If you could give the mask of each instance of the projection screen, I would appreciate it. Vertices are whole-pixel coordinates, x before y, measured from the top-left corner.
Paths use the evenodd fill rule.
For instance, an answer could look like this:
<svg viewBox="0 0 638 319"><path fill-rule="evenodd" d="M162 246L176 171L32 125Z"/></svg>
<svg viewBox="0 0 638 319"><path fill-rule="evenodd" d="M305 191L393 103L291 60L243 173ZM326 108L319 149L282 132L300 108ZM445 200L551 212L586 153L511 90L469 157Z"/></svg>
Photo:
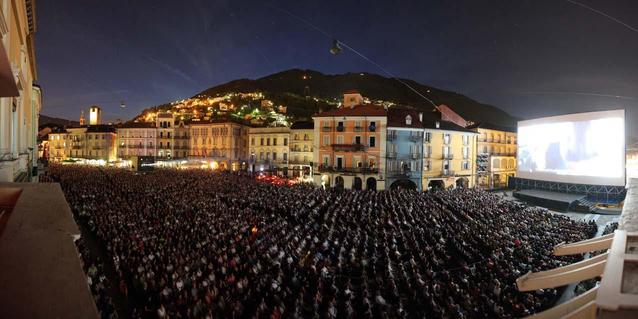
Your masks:
<svg viewBox="0 0 638 319"><path fill-rule="evenodd" d="M542 118L518 122L518 159L517 176L523 178L548 181L583 184L619 186L625 185L625 117L624 110L606 111L582 113Z"/></svg>

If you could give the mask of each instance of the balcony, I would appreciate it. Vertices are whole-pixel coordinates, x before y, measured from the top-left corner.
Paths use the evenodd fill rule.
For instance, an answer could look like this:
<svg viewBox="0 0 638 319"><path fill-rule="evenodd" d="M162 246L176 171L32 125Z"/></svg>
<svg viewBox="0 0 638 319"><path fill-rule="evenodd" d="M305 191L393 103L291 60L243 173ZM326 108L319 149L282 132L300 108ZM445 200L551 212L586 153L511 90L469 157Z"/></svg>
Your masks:
<svg viewBox="0 0 638 319"><path fill-rule="evenodd" d="M340 132L344 132L345 131L345 127L341 125L340 125L336 127L336 131Z"/></svg>
<svg viewBox="0 0 638 319"><path fill-rule="evenodd" d="M411 153L411 159L414 159L415 160L420 158L421 156L421 154L419 153Z"/></svg>
<svg viewBox="0 0 638 319"><path fill-rule="evenodd" d="M343 173L358 174L356 173L363 174L377 174L378 172L378 168L360 167L337 167L321 165L317 168L319 172L334 173Z"/></svg>
<svg viewBox="0 0 638 319"><path fill-rule="evenodd" d="M77 150L82 149L82 146L78 145L73 145L72 148L73 149Z"/></svg>
<svg viewBox="0 0 638 319"><path fill-rule="evenodd" d="M430 158L433 156L431 155L433 154L429 153L425 152L427 153L423 153L423 158Z"/></svg>
<svg viewBox="0 0 638 319"><path fill-rule="evenodd" d="M187 136L174 136L174 139L188 139L191 137Z"/></svg>
<svg viewBox="0 0 638 319"><path fill-rule="evenodd" d="M419 135L415 134L410 134L409 139L410 141L415 142L420 142L422 139L423 138Z"/></svg>
<svg viewBox="0 0 638 319"><path fill-rule="evenodd" d="M412 171L406 170L390 170L386 172L386 175L390 177L408 177L408 178L412 176Z"/></svg>
<svg viewBox="0 0 638 319"><path fill-rule="evenodd" d="M441 158L445 160L449 160L454 159L454 155L451 153L447 153L449 154L443 154Z"/></svg>
<svg viewBox="0 0 638 319"><path fill-rule="evenodd" d="M374 125L370 125L368 128L370 132L375 132L376 130L376 126Z"/></svg>
<svg viewBox="0 0 638 319"><path fill-rule="evenodd" d="M361 132L363 131L363 127L359 126L355 126L354 128L354 132Z"/></svg>
<svg viewBox="0 0 638 319"><path fill-rule="evenodd" d="M392 141L397 139L397 134L388 134L387 137L387 139Z"/></svg>
<svg viewBox="0 0 638 319"><path fill-rule="evenodd" d="M387 153L386 157L389 158L395 158L397 157L397 153L395 152L387 152Z"/></svg>
<svg viewBox="0 0 638 319"><path fill-rule="evenodd" d="M365 151L365 145L361 144L330 144L333 149L333 150L338 152L342 151L347 152L356 152Z"/></svg>
<svg viewBox="0 0 638 319"><path fill-rule="evenodd" d="M323 128L322 126L322 131L325 132L329 132L333 129L332 128L328 126L324 126Z"/></svg>
<svg viewBox="0 0 638 319"><path fill-rule="evenodd" d="M451 170L448 169L448 170L443 169L441 175L444 176L453 176L455 175L455 171Z"/></svg>

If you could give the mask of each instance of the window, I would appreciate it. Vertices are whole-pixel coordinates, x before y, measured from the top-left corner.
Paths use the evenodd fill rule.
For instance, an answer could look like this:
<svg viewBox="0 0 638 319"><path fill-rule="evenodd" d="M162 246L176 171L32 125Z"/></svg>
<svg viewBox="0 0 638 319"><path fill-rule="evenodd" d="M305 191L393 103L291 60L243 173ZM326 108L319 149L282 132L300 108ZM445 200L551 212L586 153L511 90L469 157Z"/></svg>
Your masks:
<svg viewBox="0 0 638 319"><path fill-rule="evenodd" d="M167 138L171 138L171 132L167 132Z"/></svg>
<svg viewBox="0 0 638 319"><path fill-rule="evenodd" d="M274 152L272 154L272 160L275 161L277 160L277 154L278 153Z"/></svg>
<svg viewBox="0 0 638 319"><path fill-rule="evenodd" d="M344 144L344 139L342 135L338 135L336 138L336 144Z"/></svg>
<svg viewBox="0 0 638 319"><path fill-rule="evenodd" d="M167 148L170 148L171 146L170 142L167 142Z"/></svg>
<svg viewBox="0 0 638 319"><path fill-rule="evenodd" d="M426 132L425 135L425 142L429 143L431 140L431 134L430 132Z"/></svg>
<svg viewBox="0 0 638 319"><path fill-rule="evenodd" d="M323 138L323 144L324 146L328 146L330 143L330 136L326 135Z"/></svg>
<svg viewBox="0 0 638 319"><path fill-rule="evenodd" d="M264 152L260 152L259 157L260 160L263 160L264 156Z"/></svg>
<svg viewBox="0 0 638 319"><path fill-rule="evenodd" d="M323 155L323 165L325 166L329 166L330 164L329 156L327 155Z"/></svg>
<svg viewBox="0 0 638 319"><path fill-rule="evenodd" d="M431 169L431 162L430 160L426 160L425 162L424 160L424 170L426 171L430 171Z"/></svg>
<svg viewBox="0 0 638 319"><path fill-rule="evenodd" d="M370 136L369 139L369 147L373 148L377 145L374 144L376 144L376 140L375 136Z"/></svg>
<svg viewBox="0 0 638 319"><path fill-rule="evenodd" d="M292 139L296 140L299 140L298 135L299 134L294 134L294 138Z"/></svg>
<svg viewBox="0 0 638 319"><path fill-rule="evenodd" d="M277 146L277 138L273 138L273 145L276 146Z"/></svg>
<svg viewBox="0 0 638 319"><path fill-rule="evenodd" d="M469 161L464 161L463 160L462 165L463 170L469 170Z"/></svg>
<svg viewBox="0 0 638 319"><path fill-rule="evenodd" d="M263 146L264 144L264 138L262 137L260 141L260 145Z"/></svg>
<svg viewBox="0 0 638 319"><path fill-rule="evenodd" d="M463 147L463 157L464 159L468 159L469 153L469 147Z"/></svg>
<svg viewBox="0 0 638 319"><path fill-rule="evenodd" d="M266 145L268 146L272 145L270 143L270 138L267 138L266 141Z"/></svg>
<svg viewBox="0 0 638 319"><path fill-rule="evenodd" d="M255 144L255 138L253 138L255 137L251 138L251 145L254 146Z"/></svg>
<svg viewBox="0 0 638 319"><path fill-rule="evenodd" d="M286 161L288 160L288 154L287 153L283 153L283 160Z"/></svg>
<svg viewBox="0 0 638 319"><path fill-rule="evenodd" d="M283 140L284 146L288 146L288 138L284 138Z"/></svg>
<svg viewBox="0 0 638 319"><path fill-rule="evenodd" d="M355 136L354 140L354 144L361 144L361 136Z"/></svg>
<svg viewBox="0 0 638 319"><path fill-rule="evenodd" d="M450 142L451 137L450 134L444 134L444 142L445 144L449 144Z"/></svg>
<svg viewBox="0 0 638 319"><path fill-rule="evenodd" d="M160 132L160 138L163 138L163 132Z"/></svg>

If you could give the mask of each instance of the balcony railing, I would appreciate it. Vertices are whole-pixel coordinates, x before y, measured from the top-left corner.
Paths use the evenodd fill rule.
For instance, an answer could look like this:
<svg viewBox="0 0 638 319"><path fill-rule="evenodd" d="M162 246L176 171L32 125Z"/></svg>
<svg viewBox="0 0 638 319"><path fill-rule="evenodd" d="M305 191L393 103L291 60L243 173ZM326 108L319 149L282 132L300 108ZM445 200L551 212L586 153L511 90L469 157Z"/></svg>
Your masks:
<svg viewBox="0 0 638 319"><path fill-rule="evenodd" d="M411 177L412 175L412 171L406 170L390 170L386 172L386 175L392 177Z"/></svg>
<svg viewBox="0 0 638 319"><path fill-rule="evenodd" d="M451 170L447 170L443 169L441 174L443 175L441 176L453 176L455 175L455 171Z"/></svg>
<svg viewBox="0 0 638 319"><path fill-rule="evenodd" d="M421 153L411 153L411 159L419 159L421 155L419 154Z"/></svg>
<svg viewBox="0 0 638 319"><path fill-rule="evenodd" d="M361 132L363 131L363 127L357 126L354 127L354 132Z"/></svg>
<svg viewBox="0 0 638 319"><path fill-rule="evenodd" d="M425 152L427 153L423 153L423 157L426 158L431 158L432 156L432 154L430 153Z"/></svg>
<svg viewBox="0 0 638 319"><path fill-rule="evenodd" d="M370 132L375 132L376 130L376 126L372 125L371 124L368 128Z"/></svg>
<svg viewBox="0 0 638 319"><path fill-rule="evenodd" d="M454 155L451 153L447 153L449 154L442 154L442 159L447 159L449 160L454 158Z"/></svg>
<svg viewBox="0 0 638 319"><path fill-rule="evenodd" d="M410 134L409 138L410 140L410 141L414 142L418 142L422 140L422 136L421 136L417 134Z"/></svg>
<svg viewBox="0 0 638 319"><path fill-rule="evenodd" d="M345 131L345 127L341 125L340 125L336 127L336 131L340 132L344 132Z"/></svg>
<svg viewBox="0 0 638 319"><path fill-rule="evenodd" d="M365 150L365 145L361 144L331 144L331 147L336 151L356 152Z"/></svg>
<svg viewBox="0 0 638 319"><path fill-rule="evenodd" d="M325 132L329 132L333 129L332 128L328 126L324 126L323 128L322 126L322 131Z"/></svg>
<svg viewBox="0 0 638 319"><path fill-rule="evenodd" d="M387 137L388 140L396 140L397 138L397 134L388 134Z"/></svg>
<svg viewBox="0 0 638 319"><path fill-rule="evenodd" d="M360 167L337 167L321 165L317 168L319 172L327 172L350 173L373 174L378 174L378 168Z"/></svg>
<svg viewBox="0 0 638 319"><path fill-rule="evenodd" d="M395 158L397 157L397 153L395 152L387 152L387 153L386 157L389 158Z"/></svg>
<svg viewBox="0 0 638 319"><path fill-rule="evenodd" d="M293 165L310 165L311 161L295 160L291 160L293 161L289 161L288 164Z"/></svg>

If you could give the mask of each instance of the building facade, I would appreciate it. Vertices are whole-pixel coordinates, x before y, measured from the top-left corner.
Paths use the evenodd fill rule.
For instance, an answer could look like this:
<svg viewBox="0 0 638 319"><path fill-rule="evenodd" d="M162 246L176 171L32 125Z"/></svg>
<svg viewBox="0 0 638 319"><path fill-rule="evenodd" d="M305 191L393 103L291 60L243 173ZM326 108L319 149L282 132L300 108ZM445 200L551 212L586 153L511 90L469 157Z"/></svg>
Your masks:
<svg viewBox="0 0 638 319"><path fill-rule="evenodd" d="M423 147L423 166L422 189L425 190L460 187L473 187L475 179L476 171L475 155L476 137L477 133L473 131L457 125L451 122L440 120L438 115L426 114L428 118L424 118L423 123L424 130Z"/></svg>
<svg viewBox="0 0 638 319"><path fill-rule="evenodd" d="M210 162L211 167L234 171L247 169L247 152L248 126L225 119L219 121L211 120L190 122L188 127L190 139L189 158Z"/></svg>
<svg viewBox="0 0 638 319"><path fill-rule="evenodd" d="M181 121L177 121L175 115L170 113L159 113L156 118L156 126L157 130L156 137L156 153L155 155L157 159L166 160L183 159L188 156L189 148L189 138L188 134L189 130L187 126Z"/></svg>
<svg viewBox="0 0 638 319"><path fill-rule="evenodd" d="M48 143L49 151L49 160L58 161L81 159L96 160L104 161L103 163L115 161L117 158L117 135L114 127L106 125L93 125L95 126L75 127L71 127L59 132L49 133L49 139Z"/></svg>
<svg viewBox="0 0 638 319"><path fill-rule="evenodd" d="M157 129L154 123L142 122L138 123L128 123L116 128L118 140L117 142L118 148L118 158L125 159L127 160L135 156L154 156L157 152L157 140Z"/></svg>
<svg viewBox="0 0 638 319"><path fill-rule="evenodd" d="M42 93L40 88L33 83L37 80L34 41L36 27L35 0L16 0L0 2L0 35L2 39L0 51L0 72L2 78L0 90L0 181L30 180L32 168L37 166L37 147L34 140L37 135L39 113L42 106L41 99Z"/></svg>
<svg viewBox="0 0 638 319"><path fill-rule="evenodd" d="M391 189L402 188L422 190L423 140L423 135L424 129L421 122L423 114L412 110L396 109L393 108L388 110L388 124L386 137L387 141L386 151L386 185Z"/></svg>
<svg viewBox="0 0 638 319"><path fill-rule="evenodd" d="M292 124L290 130L290 145L288 166L292 177L312 178L313 174L313 169L316 164L313 159L314 145L314 123L311 121L300 121Z"/></svg>
<svg viewBox="0 0 638 319"><path fill-rule="evenodd" d="M315 184L327 187L332 187L361 190L361 189L378 190L385 189L385 167L387 112L383 106L368 104L359 104L340 108L314 115L314 160L318 164L314 174Z"/></svg>
<svg viewBox="0 0 638 319"><path fill-rule="evenodd" d="M289 152L290 152L289 140L291 130L287 127L251 127L249 130L249 170L253 172L267 171L273 173L286 176L288 175Z"/></svg>
<svg viewBox="0 0 638 319"><path fill-rule="evenodd" d="M474 129L478 134L476 163L477 161L477 178L476 183L478 187L489 189L504 188L508 186L508 178L516 176L517 164L517 140L516 129L496 126L486 123L480 123L467 128Z"/></svg>

